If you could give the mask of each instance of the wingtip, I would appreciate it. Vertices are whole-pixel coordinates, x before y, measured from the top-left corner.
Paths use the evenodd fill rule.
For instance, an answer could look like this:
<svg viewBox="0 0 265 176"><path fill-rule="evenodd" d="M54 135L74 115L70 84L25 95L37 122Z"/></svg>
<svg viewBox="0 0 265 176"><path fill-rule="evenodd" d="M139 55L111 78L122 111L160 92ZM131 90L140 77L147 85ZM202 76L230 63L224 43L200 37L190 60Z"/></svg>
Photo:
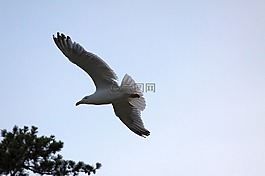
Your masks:
<svg viewBox="0 0 265 176"><path fill-rule="evenodd" d="M148 137L150 135L150 131L147 130L144 135L146 136L144 136L145 138Z"/></svg>
<svg viewBox="0 0 265 176"><path fill-rule="evenodd" d="M55 36L55 34L51 35L53 36L53 39L58 39L60 36L60 32L57 32Z"/></svg>
<svg viewBox="0 0 265 176"><path fill-rule="evenodd" d="M139 130L139 132L135 132L135 131L133 132L140 136L144 138L148 137L150 135L150 131L149 131L145 129L143 129L145 130L140 132Z"/></svg>
<svg viewBox="0 0 265 176"><path fill-rule="evenodd" d="M150 134L149 130L148 133L140 135L142 136L140 137L147 138Z"/></svg>
<svg viewBox="0 0 265 176"><path fill-rule="evenodd" d="M60 36L65 34L58 32L55 33L57 34L53 34L53 37L55 38L58 37L56 38L60 37L62 37Z"/></svg>
<svg viewBox="0 0 265 176"><path fill-rule="evenodd" d="M55 36L53 33L52 37L53 35L53 39L57 39L62 38L62 39L71 40L71 37L67 35L67 36L63 33L57 32Z"/></svg>

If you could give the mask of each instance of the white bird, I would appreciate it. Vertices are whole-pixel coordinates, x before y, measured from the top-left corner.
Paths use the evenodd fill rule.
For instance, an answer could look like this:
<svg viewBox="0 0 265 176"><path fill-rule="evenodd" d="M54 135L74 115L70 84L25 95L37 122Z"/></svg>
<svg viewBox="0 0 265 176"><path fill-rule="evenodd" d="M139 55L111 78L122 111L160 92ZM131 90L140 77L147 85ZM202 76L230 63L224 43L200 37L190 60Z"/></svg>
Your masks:
<svg viewBox="0 0 265 176"><path fill-rule="evenodd" d="M130 76L126 74L122 80L120 87L117 82L117 77L113 70L99 57L92 53L88 52L79 44L75 42L72 42L70 37L65 35L58 32L56 37L53 35L54 42L61 51L70 61L78 66L86 72L92 79L96 87L96 90L94 94L85 97L81 100L76 103L76 106L80 104L92 104L97 105L108 104L112 104L115 113L124 124L132 131L138 135L144 137L150 135L150 132L145 128L142 120L140 111L144 110L146 105L145 100L142 93L137 86L134 80Z"/></svg>

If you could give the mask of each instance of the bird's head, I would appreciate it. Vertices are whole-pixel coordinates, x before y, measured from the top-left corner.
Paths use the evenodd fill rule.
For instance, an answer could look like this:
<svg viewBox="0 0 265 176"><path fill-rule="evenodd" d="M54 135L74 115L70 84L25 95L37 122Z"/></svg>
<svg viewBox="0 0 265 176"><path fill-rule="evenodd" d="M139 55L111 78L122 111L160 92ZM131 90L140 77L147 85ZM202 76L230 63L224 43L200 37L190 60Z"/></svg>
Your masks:
<svg viewBox="0 0 265 176"><path fill-rule="evenodd" d="M90 96L85 96L84 98L76 103L76 107L77 106L81 104L91 104L90 100Z"/></svg>

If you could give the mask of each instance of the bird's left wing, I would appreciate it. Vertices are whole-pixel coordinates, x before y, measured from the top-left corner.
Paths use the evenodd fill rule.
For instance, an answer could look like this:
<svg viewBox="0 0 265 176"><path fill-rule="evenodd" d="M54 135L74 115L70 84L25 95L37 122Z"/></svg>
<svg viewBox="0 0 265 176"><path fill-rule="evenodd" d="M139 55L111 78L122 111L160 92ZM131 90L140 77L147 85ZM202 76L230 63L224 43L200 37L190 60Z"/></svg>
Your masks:
<svg viewBox="0 0 265 176"><path fill-rule="evenodd" d="M125 99L117 102L113 103L112 103L114 110L115 113L120 119L129 129L135 133L140 136L145 137L150 135L150 132L146 129L145 128L142 119L141 120L140 110L133 106Z"/></svg>
<svg viewBox="0 0 265 176"><path fill-rule="evenodd" d="M53 36L54 41L57 46L62 52L70 61L78 66L82 69L88 74L89 74L92 79L93 80L96 87L97 88L109 86L113 86L113 84L117 84L116 79L117 81L117 77L113 70L99 57L92 53L88 52L79 44L75 42L72 42L70 37L68 35L67 37L63 34L57 33L57 36Z"/></svg>

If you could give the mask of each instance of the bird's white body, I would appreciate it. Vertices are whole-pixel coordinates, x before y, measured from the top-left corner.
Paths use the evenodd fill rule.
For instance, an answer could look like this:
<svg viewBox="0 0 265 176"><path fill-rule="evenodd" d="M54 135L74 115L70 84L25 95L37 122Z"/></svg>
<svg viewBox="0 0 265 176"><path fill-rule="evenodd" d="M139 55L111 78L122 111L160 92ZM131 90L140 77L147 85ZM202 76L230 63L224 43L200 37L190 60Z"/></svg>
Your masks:
<svg viewBox="0 0 265 176"><path fill-rule="evenodd" d="M108 90L101 90L97 91L93 94L92 95L84 97L81 101L82 101L82 104L92 104L97 105L110 104L119 101L121 99L125 98L125 94L121 93L123 92L118 92L114 93ZM83 99L86 98L87 97L87 99Z"/></svg>
<svg viewBox="0 0 265 176"><path fill-rule="evenodd" d="M117 76L109 66L100 58L92 53L88 52L80 45L78 43L72 42L69 36L66 37L62 34L57 33L57 37L53 36L54 41L57 46L70 61L78 66L90 75L96 86L96 90L94 94L84 97L83 99L76 103L76 105L83 104L92 104L97 105L108 104L112 104L115 113L120 119L130 130L139 135L143 137L147 136L151 133L143 127L144 126L140 116L140 111L144 110L146 105L145 100L142 93L137 86L134 80L130 76L126 74L122 80L121 84L122 85L118 86L117 81Z"/></svg>

